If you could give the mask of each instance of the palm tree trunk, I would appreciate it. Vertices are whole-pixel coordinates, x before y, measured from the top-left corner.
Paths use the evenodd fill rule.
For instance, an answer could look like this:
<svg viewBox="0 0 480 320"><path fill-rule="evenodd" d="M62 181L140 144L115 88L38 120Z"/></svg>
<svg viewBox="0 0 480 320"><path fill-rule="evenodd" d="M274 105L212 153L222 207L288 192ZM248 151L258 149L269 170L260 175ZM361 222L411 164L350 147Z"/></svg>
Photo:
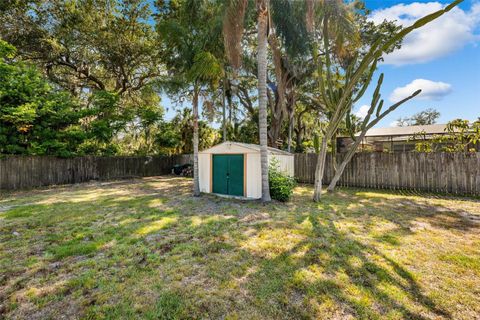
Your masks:
<svg viewBox="0 0 480 320"><path fill-rule="evenodd" d="M319 202L321 198L322 188L322 183L324 172L326 159L327 149L327 144L328 138L326 135L322 138L322 142L319 154L318 155L317 165L316 166L315 177L314 192L313 199L315 202Z"/></svg>
<svg viewBox="0 0 480 320"><path fill-rule="evenodd" d="M195 82L194 88L192 104L193 114L193 144L194 166L193 174L194 178L194 184L193 195L196 197L200 196L199 179L198 161L199 143L199 138L198 115L198 101L199 89L197 84Z"/></svg>
<svg viewBox="0 0 480 320"><path fill-rule="evenodd" d="M222 120L223 138L223 142L227 141L227 137L226 118L226 78L224 78L223 81L223 95L222 114Z"/></svg>
<svg viewBox="0 0 480 320"><path fill-rule="evenodd" d="M258 24L257 28L258 36L258 50L257 54L258 76L259 126L259 136L261 156L262 195L262 201L267 202L271 201L268 176L268 154L267 119L267 89L266 85L267 67L267 33L268 11L268 4L266 0L257 0L258 14Z"/></svg>

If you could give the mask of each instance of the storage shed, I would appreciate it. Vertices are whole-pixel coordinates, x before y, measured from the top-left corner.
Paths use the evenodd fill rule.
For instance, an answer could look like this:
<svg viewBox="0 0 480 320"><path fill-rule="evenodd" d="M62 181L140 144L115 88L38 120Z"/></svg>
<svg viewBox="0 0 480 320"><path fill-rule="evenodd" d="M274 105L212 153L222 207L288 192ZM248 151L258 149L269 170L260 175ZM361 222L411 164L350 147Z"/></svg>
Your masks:
<svg viewBox="0 0 480 320"><path fill-rule="evenodd" d="M206 193L211 193L256 199L261 198L261 175L260 152L260 145L232 142L228 141L199 152L199 173L200 191ZM278 163L281 170L292 176L294 175L294 157L292 153L269 147L268 150L268 159L270 164L275 158Z"/></svg>

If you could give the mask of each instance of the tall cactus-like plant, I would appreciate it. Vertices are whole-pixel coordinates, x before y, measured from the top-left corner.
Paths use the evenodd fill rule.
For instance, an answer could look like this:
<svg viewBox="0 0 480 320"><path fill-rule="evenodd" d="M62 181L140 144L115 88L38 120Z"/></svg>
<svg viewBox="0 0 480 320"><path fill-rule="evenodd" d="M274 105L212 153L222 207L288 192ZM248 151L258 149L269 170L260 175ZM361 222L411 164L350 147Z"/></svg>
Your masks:
<svg viewBox="0 0 480 320"><path fill-rule="evenodd" d="M330 31L329 27L330 19L334 18L325 13L322 17L321 24L323 40L321 44L323 48L323 57L314 49L313 59L318 67L317 74L318 84L329 122L323 132L323 138L316 168L313 201L320 201L322 192L322 186L327 149L327 143L333 136L344 119L348 118L354 104L362 97L369 86L378 62L382 55L392 50L398 42L405 38L408 34L445 14L464 0L457 0L443 8L418 20L409 27L404 28L387 40L380 38L372 44L366 53L360 58L358 54L353 56L348 66L344 68L334 63L330 46L331 39L329 37ZM400 105L421 92L417 91L405 100L393 105L382 114L381 110L383 106L379 93L383 76L382 74L372 99L371 111L376 113L377 122ZM336 71L343 70L341 84L333 73L334 66ZM362 131L369 126L370 117Z"/></svg>
<svg viewBox="0 0 480 320"><path fill-rule="evenodd" d="M409 96L394 104L382 112L384 101L381 97L380 91L384 76L382 72L379 78L372 99L369 110L360 125L360 134L355 137L355 130L349 120L350 118L350 112L347 112L346 119L347 128L354 142L349 148L345 157L342 162L335 171L335 174L328 187L327 190L331 192L334 190L345 169L347 164L349 163L365 136L367 131L377 124L380 120L403 104L421 93L421 89L417 90ZM375 114L374 118L371 117Z"/></svg>
<svg viewBox="0 0 480 320"><path fill-rule="evenodd" d="M318 154L320 151L320 137L318 133L315 133L313 139L313 144L315 152L316 153Z"/></svg>

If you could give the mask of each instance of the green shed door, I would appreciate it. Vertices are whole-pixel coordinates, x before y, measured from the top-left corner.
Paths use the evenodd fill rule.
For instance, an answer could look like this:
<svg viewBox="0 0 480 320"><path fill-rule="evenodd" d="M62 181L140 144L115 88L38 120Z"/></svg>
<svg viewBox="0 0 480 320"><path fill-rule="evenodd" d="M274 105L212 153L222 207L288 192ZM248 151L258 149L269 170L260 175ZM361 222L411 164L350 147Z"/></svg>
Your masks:
<svg viewBox="0 0 480 320"><path fill-rule="evenodd" d="M239 154L237 155L228 155L229 161L229 166L228 187L228 195L243 196L244 194L244 154Z"/></svg>
<svg viewBox="0 0 480 320"><path fill-rule="evenodd" d="M212 173L213 177L213 185L212 190L214 193L239 196L244 196L244 158L243 154L220 154L218 155L213 155L212 163L213 171Z"/></svg>
<svg viewBox="0 0 480 320"><path fill-rule="evenodd" d="M228 178L227 180L228 172L228 158L223 155L213 155L212 162L213 160L212 169L213 169L212 174L213 187L212 188L213 193L224 194L228 194Z"/></svg>

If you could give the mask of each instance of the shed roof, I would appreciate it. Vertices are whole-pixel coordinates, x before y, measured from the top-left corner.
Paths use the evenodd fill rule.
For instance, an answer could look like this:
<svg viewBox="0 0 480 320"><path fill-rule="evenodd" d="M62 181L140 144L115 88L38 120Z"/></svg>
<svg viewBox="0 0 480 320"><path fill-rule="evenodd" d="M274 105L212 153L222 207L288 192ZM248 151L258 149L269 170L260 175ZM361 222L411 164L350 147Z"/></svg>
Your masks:
<svg viewBox="0 0 480 320"><path fill-rule="evenodd" d="M222 146L229 146L227 147L236 146L242 148L250 149L251 150L256 152L260 152L260 145L252 144L237 142L230 141L226 141L216 145L212 147L201 151L201 153L209 153L214 152ZM293 155L293 154L286 151L271 147L268 147L268 150L269 154L286 155Z"/></svg>
<svg viewBox="0 0 480 320"><path fill-rule="evenodd" d="M423 132L423 131L427 134L441 134L445 133L446 124L434 124L432 125L424 125L410 126L400 127L378 128L373 128L367 131L366 137L391 136L414 135L412 134Z"/></svg>

